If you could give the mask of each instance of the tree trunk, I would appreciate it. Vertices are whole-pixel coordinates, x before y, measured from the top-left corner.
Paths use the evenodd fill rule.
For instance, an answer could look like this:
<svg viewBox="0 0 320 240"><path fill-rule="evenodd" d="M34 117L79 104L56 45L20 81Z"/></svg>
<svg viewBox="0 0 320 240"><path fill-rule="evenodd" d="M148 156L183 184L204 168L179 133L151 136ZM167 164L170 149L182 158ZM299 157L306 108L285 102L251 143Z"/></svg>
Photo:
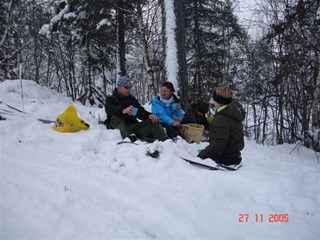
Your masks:
<svg viewBox="0 0 320 240"><path fill-rule="evenodd" d="M315 51L315 67L313 76L314 78L316 88L315 89L313 103L311 111L312 111L311 116L312 114L312 124L313 130L315 130L320 129L320 86L320 69L319 56L318 52Z"/></svg>
<svg viewBox="0 0 320 240"><path fill-rule="evenodd" d="M196 93L194 97L195 99L199 99L199 97L203 95L202 90L202 86L201 69L200 62L202 57L201 56L201 45L200 43L201 39L200 32L200 28L198 16L198 0L194 0L194 24L195 28L194 31L195 51L196 57L195 55L196 66L194 79L195 89L194 87L195 93Z"/></svg>
<svg viewBox="0 0 320 240"><path fill-rule="evenodd" d="M143 18L141 5L141 1L139 0L138 0L137 9L138 19L138 23L140 34L140 38L142 46L143 52L143 61L147 72L148 80L150 86L150 90L153 96L154 95L156 94L155 88L155 85L152 67L151 67L148 49L148 45L145 32L145 27L143 22Z"/></svg>
<svg viewBox="0 0 320 240"><path fill-rule="evenodd" d="M186 40L185 36L186 32L184 21L184 1L179 0L175 0L174 2L174 6L176 18L177 27L176 28L176 35L177 49L178 67L179 65L178 72L178 80L180 87L181 93L180 98L181 96L181 101L184 105L188 104L189 97L188 86L188 75L187 70L186 55L186 51L185 44Z"/></svg>
<svg viewBox="0 0 320 240"><path fill-rule="evenodd" d="M118 24L118 42L119 46L118 49L120 67L120 71L118 74L122 75L120 76L124 76L128 73L126 73L126 68L125 63L126 65L125 52L125 27L123 10L124 3L123 5L123 0L118 0L117 16Z"/></svg>
<svg viewBox="0 0 320 240"><path fill-rule="evenodd" d="M277 120L279 127L279 131L277 133L277 143L279 144L283 144L284 142L283 132L284 124L283 107L284 92L283 87L284 86L280 85L278 100L278 122Z"/></svg>
<svg viewBox="0 0 320 240"><path fill-rule="evenodd" d="M162 28L161 26L162 44L163 54L162 61L159 63L161 67L162 65L163 67L161 72L160 81L163 82L166 80L166 74L167 74L165 66L166 53L165 48L166 50L166 34L165 36L166 28L166 15L165 11L164 0L159 0L159 1L161 8L161 19ZM156 87L158 88L159 86L157 85Z"/></svg>

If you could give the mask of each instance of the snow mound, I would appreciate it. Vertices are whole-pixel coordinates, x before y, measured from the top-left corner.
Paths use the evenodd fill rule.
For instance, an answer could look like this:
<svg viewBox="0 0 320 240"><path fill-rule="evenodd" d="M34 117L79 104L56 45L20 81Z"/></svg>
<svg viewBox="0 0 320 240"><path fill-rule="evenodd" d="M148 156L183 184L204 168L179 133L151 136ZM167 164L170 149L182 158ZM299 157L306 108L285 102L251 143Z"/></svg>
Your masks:
<svg viewBox="0 0 320 240"><path fill-rule="evenodd" d="M289 239L320 239L319 218L320 201L319 196L319 166L313 152L302 147L289 155L294 145L268 146L258 145L248 139L243 154L243 167L235 172L211 171L195 167L181 160L178 156L196 157L198 148L204 148L208 143L189 144L180 138L175 144L171 141L160 142L116 145L122 139L118 130L108 130L97 122L100 117L103 121L105 116L104 109L81 105L60 94L39 85L32 81L23 80L24 114L18 111L22 109L21 89L20 80L0 82L0 114L8 119L0 122L0 184L1 188L0 209L0 239L127 239ZM60 133L52 130L52 124L45 124L37 119L54 120L70 104L75 104L79 117L90 124L90 130L74 133ZM157 151L161 152L158 158L148 157L145 153Z"/></svg>

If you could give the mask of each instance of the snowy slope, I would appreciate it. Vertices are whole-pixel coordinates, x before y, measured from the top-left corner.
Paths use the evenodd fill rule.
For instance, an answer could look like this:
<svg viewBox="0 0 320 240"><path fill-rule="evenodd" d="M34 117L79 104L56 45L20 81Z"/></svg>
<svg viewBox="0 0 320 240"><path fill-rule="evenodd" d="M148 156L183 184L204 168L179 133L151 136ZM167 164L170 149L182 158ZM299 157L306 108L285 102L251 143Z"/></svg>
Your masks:
<svg viewBox="0 0 320 240"><path fill-rule="evenodd" d="M0 112L12 113L4 115L8 120L0 122L0 216L0 239L320 239L319 211L320 207L319 190L319 165L312 151L301 147L289 154L295 145L269 146L256 145L253 141L246 140L246 147L243 152L243 167L235 172L211 171L194 167L178 158L177 155L197 156L197 149L205 147L207 143L189 144L180 139L176 144L169 141L136 146L130 144L116 145L121 139L119 130L107 130L104 126L96 124L100 115L101 120L105 117L104 110L82 105L31 81L23 80L25 117L6 105L22 109L20 80L0 82ZM73 133L61 133L51 130L52 124L43 124L37 118L54 120L70 104L74 104L80 117L90 124L90 130ZM145 152L156 148L162 151L159 159L146 156Z"/></svg>

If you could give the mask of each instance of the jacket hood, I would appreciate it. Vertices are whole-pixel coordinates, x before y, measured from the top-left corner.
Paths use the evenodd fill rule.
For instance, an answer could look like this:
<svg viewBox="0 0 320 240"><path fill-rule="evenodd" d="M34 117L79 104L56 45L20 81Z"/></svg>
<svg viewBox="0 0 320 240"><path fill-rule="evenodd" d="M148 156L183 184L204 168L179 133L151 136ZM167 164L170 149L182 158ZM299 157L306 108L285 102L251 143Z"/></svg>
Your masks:
<svg viewBox="0 0 320 240"><path fill-rule="evenodd" d="M180 99L174 94L172 95L173 99L172 103L179 103L180 101ZM158 99L156 100L162 101L160 100L161 98L160 92L159 94L158 94L152 99L154 100Z"/></svg>
<svg viewBox="0 0 320 240"><path fill-rule="evenodd" d="M245 114L246 114L244 109L240 103L236 100L233 100L229 105L228 103L227 107L217 114L221 114L234 119L239 122L243 122L245 118Z"/></svg>

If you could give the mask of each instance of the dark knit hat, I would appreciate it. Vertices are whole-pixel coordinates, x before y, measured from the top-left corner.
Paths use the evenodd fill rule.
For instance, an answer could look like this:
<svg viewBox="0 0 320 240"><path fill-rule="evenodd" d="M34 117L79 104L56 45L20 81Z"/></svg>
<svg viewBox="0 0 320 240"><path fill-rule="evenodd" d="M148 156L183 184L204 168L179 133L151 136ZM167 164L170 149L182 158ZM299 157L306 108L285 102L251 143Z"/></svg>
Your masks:
<svg viewBox="0 0 320 240"><path fill-rule="evenodd" d="M232 99L233 98L226 99L228 98L225 98L219 95L218 96L215 90L213 92L212 98L213 96L213 100L217 103L224 105L226 105L230 103L231 103Z"/></svg>
<svg viewBox="0 0 320 240"><path fill-rule="evenodd" d="M205 114L209 111L209 104L203 101L201 101L197 103L196 108L197 111L202 113Z"/></svg>
<svg viewBox="0 0 320 240"><path fill-rule="evenodd" d="M129 78L125 76L121 76L118 80L117 85L117 87L122 87L120 86L127 87L131 87L131 85L132 85L130 80Z"/></svg>

